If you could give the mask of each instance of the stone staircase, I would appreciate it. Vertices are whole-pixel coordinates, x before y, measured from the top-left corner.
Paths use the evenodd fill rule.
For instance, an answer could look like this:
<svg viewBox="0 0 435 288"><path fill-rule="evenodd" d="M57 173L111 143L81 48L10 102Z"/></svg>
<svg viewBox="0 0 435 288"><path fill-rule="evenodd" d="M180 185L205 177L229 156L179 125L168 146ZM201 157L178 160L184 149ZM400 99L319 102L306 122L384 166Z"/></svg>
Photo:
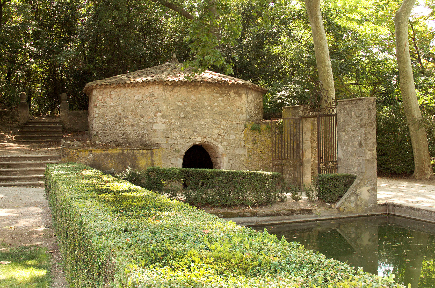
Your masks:
<svg viewBox="0 0 435 288"><path fill-rule="evenodd" d="M28 187L44 187L44 175L47 164L60 162L61 158L59 149L63 136L62 129L62 125L58 118L37 118L29 121L20 128L14 137L14 143L10 143L7 149L0 151L0 186L7 187L15 186Z"/></svg>
<svg viewBox="0 0 435 288"><path fill-rule="evenodd" d="M22 144L48 144L59 145L61 141L63 136L62 129L62 125L57 118L38 118L40 119L30 120L19 129L15 136L15 142Z"/></svg>
<svg viewBox="0 0 435 288"><path fill-rule="evenodd" d="M46 164L60 162L60 155L7 155L3 156L0 156L0 186L9 186L40 187L44 187L44 176Z"/></svg>

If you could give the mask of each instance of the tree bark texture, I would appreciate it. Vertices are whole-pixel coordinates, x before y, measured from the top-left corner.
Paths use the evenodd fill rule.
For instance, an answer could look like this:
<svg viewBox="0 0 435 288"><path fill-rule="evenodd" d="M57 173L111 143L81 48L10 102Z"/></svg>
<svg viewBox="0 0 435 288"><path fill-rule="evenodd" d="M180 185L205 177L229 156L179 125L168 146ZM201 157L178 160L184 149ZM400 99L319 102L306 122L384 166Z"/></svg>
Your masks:
<svg viewBox="0 0 435 288"><path fill-rule="evenodd" d="M398 65L401 93L410 134L414 157L415 170L414 171L414 177L418 179L428 179L433 176L428 147L427 134L422 121L422 116L420 111L416 94L412 68L409 50L408 29L408 22L412 9L415 4L416 0L403 0L402 4L394 17L396 40L396 54Z"/></svg>
<svg viewBox="0 0 435 288"><path fill-rule="evenodd" d="M321 98L321 107L324 108L333 107L335 100L335 90L332 69L327 40L320 8L320 0L305 0L305 4L311 27L317 66L322 93Z"/></svg>

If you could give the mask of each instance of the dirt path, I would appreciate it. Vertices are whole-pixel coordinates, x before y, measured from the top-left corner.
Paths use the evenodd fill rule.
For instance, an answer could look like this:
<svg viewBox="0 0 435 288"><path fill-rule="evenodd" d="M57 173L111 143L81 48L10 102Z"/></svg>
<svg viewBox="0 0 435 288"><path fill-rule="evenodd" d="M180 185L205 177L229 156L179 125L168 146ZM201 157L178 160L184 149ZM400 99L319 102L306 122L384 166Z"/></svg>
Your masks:
<svg viewBox="0 0 435 288"><path fill-rule="evenodd" d="M53 288L68 287L61 265L61 258L52 226L51 217L47 199L45 197L44 188L0 187L0 247L13 247L36 245L47 248L52 257L52 270Z"/></svg>

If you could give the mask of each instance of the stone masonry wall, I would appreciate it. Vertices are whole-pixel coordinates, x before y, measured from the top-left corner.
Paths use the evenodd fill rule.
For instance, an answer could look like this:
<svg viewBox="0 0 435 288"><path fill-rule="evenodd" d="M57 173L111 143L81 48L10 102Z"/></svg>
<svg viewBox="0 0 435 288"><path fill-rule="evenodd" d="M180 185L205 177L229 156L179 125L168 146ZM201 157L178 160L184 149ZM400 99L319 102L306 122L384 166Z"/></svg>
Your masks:
<svg viewBox="0 0 435 288"><path fill-rule="evenodd" d="M252 171L263 171L272 172L272 141L271 126L270 121L262 121L264 122L250 123L247 124L244 132L244 136L247 153L245 164L246 169Z"/></svg>
<svg viewBox="0 0 435 288"><path fill-rule="evenodd" d="M345 212L360 212L374 208L377 204L377 169L376 146L376 98L358 98L338 101L337 110L338 153L338 173L348 173L358 175L355 181L348 191L337 204L336 207Z"/></svg>
<svg viewBox="0 0 435 288"><path fill-rule="evenodd" d="M68 113L62 113L61 111L61 120L64 128L69 131L87 131L88 129L88 111L86 110L82 110L78 111L68 111Z"/></svg>
<svg viewBox="0 0 435 288"><path fill-rule="evenodd" d="M260 121L262 117L262 92L257 91L241 86L215 85L207 83L192 83L176 85L150 83L142 86L120 86L94 89L90 95L89 114L89 122L92 141L98 143L138 147L150 147L162 149L162 167L181 167L184 154L192 145L198 144L203 146L211 156L215 168L239 170L245 169L246 148L244 144L244 131L246 122Z"/></svg>
<svg viewBox="0 0 435 288"><path fill-rule="evenodd" d="M137 170L144 170L150 167L157 166L161 166L161 149L146 149L112 148L103 149L93 148L62 148L61 152L62 156L62 162L75 162L84 164L96 169L107 172L119 173L125 171L128 167Z"/></svg>

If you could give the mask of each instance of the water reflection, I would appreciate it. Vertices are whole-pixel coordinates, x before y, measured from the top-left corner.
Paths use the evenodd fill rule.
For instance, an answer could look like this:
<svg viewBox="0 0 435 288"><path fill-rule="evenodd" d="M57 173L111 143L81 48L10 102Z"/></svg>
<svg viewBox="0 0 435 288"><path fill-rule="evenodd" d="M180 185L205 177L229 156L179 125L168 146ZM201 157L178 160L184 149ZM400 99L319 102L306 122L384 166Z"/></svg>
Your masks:
<svg viewBox="0 0 435 288"><path fill-rule="evenodd" d="M299 242L309 249L321 252L327 256L347 263L355 267L363 267L364 271L382 276L394 274L396 281L406 285L410 283L413 288L435 287L435 224L412 220L399 217L383 216L376 216L328 221L320 221L305 223L258 226L254 226L253 229L262 230L266 228L270 233L276 234L279 238L283 236L289 241L295 241Z"/></svg>

